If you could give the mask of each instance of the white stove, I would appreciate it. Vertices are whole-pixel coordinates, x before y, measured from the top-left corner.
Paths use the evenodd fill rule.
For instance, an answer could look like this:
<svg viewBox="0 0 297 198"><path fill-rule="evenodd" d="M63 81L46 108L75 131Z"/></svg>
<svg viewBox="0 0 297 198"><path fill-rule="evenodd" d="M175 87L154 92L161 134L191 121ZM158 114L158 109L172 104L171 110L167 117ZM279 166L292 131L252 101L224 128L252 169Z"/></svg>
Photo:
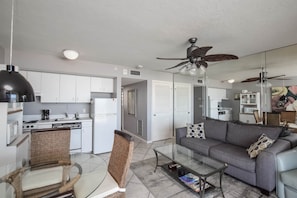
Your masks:
<svg viewBox="0 0 297 198"><path fill-rule="evenodd" d="M25 132L29 132L33 129L37 129L37 124L38 120L32 120L34 121L23 122L23 131Z"/></svg>

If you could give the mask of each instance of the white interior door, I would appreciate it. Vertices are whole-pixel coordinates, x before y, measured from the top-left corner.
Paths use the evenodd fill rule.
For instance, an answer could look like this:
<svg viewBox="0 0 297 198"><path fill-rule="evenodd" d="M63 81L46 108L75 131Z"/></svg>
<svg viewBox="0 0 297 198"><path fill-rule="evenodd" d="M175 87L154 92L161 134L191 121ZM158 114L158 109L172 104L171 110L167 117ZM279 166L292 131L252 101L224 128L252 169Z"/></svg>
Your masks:
<svg viewBox="0 0 297 198"><path fill-rule="evenodd" d="M158 81L153 81L152 84L152 137L152 141L154 141L171 138L173 135L172 131L173 119L173 95L172 82Z"/></svg>
<svg viewBox="0 0 297 198"><path fill-rule="evenodd" d="M187 83L175 83L174 86L174 127L177 128L186 126L187 123L192 123L192 98L192 93L191 88L192 88L191 84Z"/></svg>

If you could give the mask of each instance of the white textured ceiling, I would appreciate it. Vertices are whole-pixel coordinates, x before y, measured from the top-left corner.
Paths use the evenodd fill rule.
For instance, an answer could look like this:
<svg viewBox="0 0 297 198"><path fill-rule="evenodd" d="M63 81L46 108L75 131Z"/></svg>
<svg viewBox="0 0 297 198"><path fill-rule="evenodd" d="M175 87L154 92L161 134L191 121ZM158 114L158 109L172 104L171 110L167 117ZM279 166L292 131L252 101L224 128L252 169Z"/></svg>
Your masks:
<svg viewBox="0 0 297 198"><path fill-rule="evenodd" d="M297 43L297 0L291 0L182 0L83 0L15 0L14 49L30 51L46 54L59 55L62 50L66 48L75 49L79 51L81 59L128 66L143 65L146 69L163 70L180 62L178 61L167 61L157 60L156 57L186 57L186 49L189 45L187 40L191 37L198 37L197 46L214 46L207 54L222 53L234 54L240 57L290 45ZM0 0L0 46L9 47L9 29L11 6L11 0ZM217 70L212 74L220 76L221 71Z"/></svg>

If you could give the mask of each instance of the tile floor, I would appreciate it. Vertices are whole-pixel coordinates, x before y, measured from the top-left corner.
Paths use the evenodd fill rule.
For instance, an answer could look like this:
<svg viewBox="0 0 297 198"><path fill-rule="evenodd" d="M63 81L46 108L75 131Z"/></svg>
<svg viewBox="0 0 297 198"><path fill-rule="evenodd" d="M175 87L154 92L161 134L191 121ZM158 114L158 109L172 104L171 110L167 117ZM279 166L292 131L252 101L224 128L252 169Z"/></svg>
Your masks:
<svg viewBox="0 0 297 198"><path fill-rule="evenodd" d="M163 141L159 141L148 144L142 141L137 138L134 138L135 143L134 146L134 150L133 154L132 163L135 162L150 158L155 157L155 155L153 149L154 148L158 146L160 146L172 143L172 139L165 140ZM127 177L126 196L128 198L154 198L154 197L149 191L142 183L134 174L131 170L130 170ZM103 158L108 164L108 158L109 160L110 153L107 153L103 154L98 155Z"/></svg>

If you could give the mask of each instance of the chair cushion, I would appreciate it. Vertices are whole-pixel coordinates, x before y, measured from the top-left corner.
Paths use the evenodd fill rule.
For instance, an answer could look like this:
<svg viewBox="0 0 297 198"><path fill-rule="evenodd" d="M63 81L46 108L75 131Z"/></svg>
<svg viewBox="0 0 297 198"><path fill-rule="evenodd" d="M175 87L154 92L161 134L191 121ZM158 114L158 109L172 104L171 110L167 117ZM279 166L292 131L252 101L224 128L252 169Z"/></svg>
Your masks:
<svg viewBox="0 0 297 198"><path fill-rule="evenodd" d="M297 189L297 181L296 183L297 175L297 169L293 169L293 170L286 171L281 173L281 176L280 176L283 183L287 186L289 186L295 189Z"/></svg>
<svg viewBox="0 0 297 198"><path fill-rule="evenodd" d="M105 178L104 179L104 180L100 185L89 197L100 198L102 198L115 193L119 191L120 189L117 183L110 174L111 173L107 173Z"/></svg>
<svg viewBox="0 0 297 198"><path fill-rule="evenodd" d="M48 186L53 184L57 184L62 182L63 174L63 167L61 166L56 166L58 167L54 167L41 169L29 171L25 171L25 172L22 177L22 187L23 191L25 191L42 187Z"/></svg>

